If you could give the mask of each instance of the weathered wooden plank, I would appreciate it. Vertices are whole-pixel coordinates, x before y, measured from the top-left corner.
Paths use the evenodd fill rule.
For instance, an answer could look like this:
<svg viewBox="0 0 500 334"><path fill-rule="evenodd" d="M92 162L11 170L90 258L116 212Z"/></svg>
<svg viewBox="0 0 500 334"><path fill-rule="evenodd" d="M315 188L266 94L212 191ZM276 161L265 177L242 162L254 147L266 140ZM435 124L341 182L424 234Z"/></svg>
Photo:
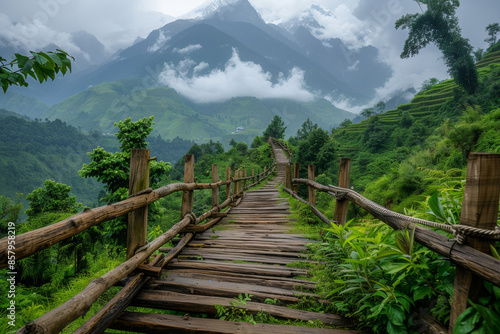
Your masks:
<svg viewBox="0 0 500 334"><path fill-rule="evenodd" d="M284 277L275 277L252 275L245 275L212 271L204 271L200 270L184 272L181 270L170 270L166 272L166 278L177 277L186 277L223 282L244 283L258 285L283 288L292 290L299 288L314 289L317 285L316 283L308 281L283 278Z"/></svg>
<svg viewBox="0 0 500 334"><path fill-rule="evenodd" d="M275 325L263 324L254 324L243 322L236 322L222 321L214 319L186 318L171 315L159 314L149 314L130 312L124 312L121 317L114 322L110 327L114 329L139 332L142 333L156 333L183 334L187 333L220 334L267 333L280 334L346 334L357 333L349 330L322 329L294 326Z"/></svg>
<svg viewBox="0 0 500 334"><path fill-rule="evenodd" d="M151 280L149 284L157 289L198 294L225 296L233 297L246 293L254 295L256 300L258 295L262 302L266 299L266 296L280 296L279 300L296 302L295 295L301 295L319 299L322 296L312 293L302 292L289 289L245 283L225 282L186 277L179 277L172 276L167 279L161 280ZM291 299L287 297L295 297Z"/></svg>
<svg viewBox="0 0 500 334"><path fill-rule="evenodd" d="M231 307L235 299L221 297L205 296L177 293L175 292L165 291L147 290L141 292L134 300L132 304L139 307L149 307L163 309L177 310L187 312L194 312L214 315L217 313L214 305L218 305ZM345 318L337 315L304 311L281 306L271 305L251 301L237 307L248 310L251 313L264 312L274 317L307 321L314 321L318 320L324 323L342 327L352 326L352 322Z"/></svg>
<svg viewBox="0 0 500 334"><path fill-rule="evenodd" d="M300 252L309 249L305 246L295 245L289 245L258 243L249 243L245 245L246 250L247 249L265 250L268 249L275 251L287 251ZM237 247L242 244L239 242L214 243L208 241L199 241L195 242L191 242L188 246L193 247L203 247L226 248L232 248Z"/></svg>
<svg viewBox="0 0 500 334"><path fill-rule="evenodd" d="M179 260L190 259L196 259L202 257L203 260L208 259L213 260L236 261L240 261L260 263L277 264L285 265L288 264L293 263L298 261L298 259L289 259L281 257L266 257L262 255L255 256L245 255L223 254L218 254L202 253L200 254L183 254L178 256ZM159 275L155 277L159 277Z"/></svg>
<svg viewBox="0 0 500 334"><path fill-rule="evenodd" d="M241 273L225 271L219 271L208 269L207 270L203 269L177 268L169 269L165 271L168 277L168 273L172 273L177 274L182 273L182 274L186 273L188 274L197 273L213 275L246 278L250 278L270 280L275 280L296 283L299 285L304 285L310 287L315 286L317 283L313 281L291 277L279 276L267 276L265 275Z"/></svg>
<svg viewBox="0 0 500 334"><path fill-rule="evenodd" d="M230 263L222 263L207 261L197 261L186 260L182 261L173 261L168 265L168 269L174 268L181 268L222 271L246 274L251 274L260 275L290 277L303 275L307 275L307 272L303 270L298 270L295 268L290 268L286 267L282 268L278 266L258 266L254 264Z"/></svg>
<svg viewBox="0 0 500 334"><path fill-rule="evenodd" d="M266 251L252 250L232 248L233 249L208 248L203 248L199 249L195 248L188 248L183 250L183 254L191 255L195 254L199 255L204 254L240 254L261 255L265 255L283 257L288 258L305 259L307 258L307 254L300 253L296 252L278 252Z"/></svg>

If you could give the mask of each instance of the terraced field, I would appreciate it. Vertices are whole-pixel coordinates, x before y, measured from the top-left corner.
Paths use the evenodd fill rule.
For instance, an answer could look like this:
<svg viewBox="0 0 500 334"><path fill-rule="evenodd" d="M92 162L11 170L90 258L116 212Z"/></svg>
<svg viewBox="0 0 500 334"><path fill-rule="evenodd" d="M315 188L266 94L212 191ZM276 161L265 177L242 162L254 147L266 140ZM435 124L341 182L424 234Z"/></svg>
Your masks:
<svg viewBox="0 0 500 334"><path fill-rule="evenodd" d="M450 79L434 86L430 89L415 96L410 103L398 106L397 109L390 110L380 114L379 119L383 124L390 125L394 125L401 121L403 111L408 111L410 115L417 119L438 112L442 105L452 98L454 89L457 87L454 80ZM484 77L495 68L500 67L500 50L486 55L477 65L480 77ZM350 125L345 131L347 135L356 135L362 133L366 128L368 123L366 120L359 123Z"/></svg>

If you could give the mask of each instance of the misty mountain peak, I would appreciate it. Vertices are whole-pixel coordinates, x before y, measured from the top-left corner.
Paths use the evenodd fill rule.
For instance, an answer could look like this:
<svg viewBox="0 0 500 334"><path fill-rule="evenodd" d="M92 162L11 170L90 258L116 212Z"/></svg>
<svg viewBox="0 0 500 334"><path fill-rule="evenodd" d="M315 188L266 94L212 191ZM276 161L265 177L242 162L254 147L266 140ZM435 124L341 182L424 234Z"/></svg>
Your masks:
<svg viewBox="0 0 500 334"><path fill-rule="evenodd" d="M302 27L306 28L313 34L319 29L325 28L318 22L318 17L325 17L332 20L336 19L336 15L332 10L326 9L317 3L314 2L310 7L297 16L281 24L281 27L289 31L289 32L294 33L298 28Z"/></svg>
<svg viewBox="0 0 500 334"><path fill-rule="evenodd" d="M257 11L253 7L248 0L209 0L193 11L185 16L185 18L196 19L217 19L223 21L228 21L247 22L258 26L265 25L265 22Z"/></svg>

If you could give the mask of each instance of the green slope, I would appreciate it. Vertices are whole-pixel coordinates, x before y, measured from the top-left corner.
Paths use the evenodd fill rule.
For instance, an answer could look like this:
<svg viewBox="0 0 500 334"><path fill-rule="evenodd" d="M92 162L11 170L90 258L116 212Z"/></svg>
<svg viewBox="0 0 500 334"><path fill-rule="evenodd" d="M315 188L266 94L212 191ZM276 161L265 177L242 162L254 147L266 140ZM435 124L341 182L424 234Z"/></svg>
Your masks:
<svg viewBox="0 0 500 334"><path fill-rule="evenodd" d="M401 121L404 110L416 119L433 114L438 113L444 103L452 99L454 95L454 90L457 86L454 80L450 79L434 86L428 90L416 95L409 104L404 104L397 107L397 109L387 111L379 116L380 122L387 125L394 125ZM500 50L486 55L477 65L479 74L481 80L487 76L494 69L500 67ZM366 128L368 124L368 119L359 123L353 124L346 129L346 134L357 135L363 132Z"/></svg>
<svg viewBox="0 0 500 334"><path fill-rule="evenodd" d="M293 135L308 117L314 122L324 124L326 128L334 127L347 118L352 119L355 115L336 108L326 100L319 99L315 101L304 103L281 99L271 99L261 100L251 97L234 98L223 103L195 104L184 98L168 87L143 88L141 80L127 79L92 87L55 105L43 115L51 120L59 119L86 130L96 129L108 134L116 131L113 124L130 116L134 121L151 115L155 116L155 132L166 139L180 138L199 141L220 140L226 145L232 138L250 143L255 136L262 133L275 115L280 115L287 126L287 135Z"/></svg>
<svg viewBox="0 0 500 334"><path fill-rule="evenodd" d="M49 109L49 105L37 99L25 96L19 93L10 90L5 93L0 94L0 108L12 111L22 115L27 116L33 119L37 118L41 118L45 112Z"/></svg>

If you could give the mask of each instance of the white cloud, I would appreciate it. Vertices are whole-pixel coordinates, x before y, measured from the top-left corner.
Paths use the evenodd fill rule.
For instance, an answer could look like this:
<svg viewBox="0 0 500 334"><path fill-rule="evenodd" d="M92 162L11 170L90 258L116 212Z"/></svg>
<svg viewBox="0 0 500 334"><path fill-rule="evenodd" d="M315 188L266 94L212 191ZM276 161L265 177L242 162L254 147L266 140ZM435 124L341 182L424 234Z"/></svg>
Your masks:
<svg viewBox="0 0 500 334"><path fill-rule="evenodd" d="M368 30L365 23L353 15L351 8L344 4L341 4L334 10L336 18L334 20L330 17L322 15L318 12L314 11L314 16L318 23L325 28L317 30L315 36L321 39L340 38L348 47L357 48L367 45L366 37L369 35Z"/></svg>
<svg viewBox="0 0 500 334"><path fill-rule="evenodd" d="M232 56L226 64L224 70L216 69L206 75L196 76L199 71L208 67L206 63L195 64L193 60L185 60L177 66L170 64L165 64L165 69L159 76L160 82L171 87L181 94L198 103L221 102L235 97L252 96L259 98L284 98L302 101L309 101L316 97L305 88L304 71L294 67L287 78L281 74L276 83L271 82L272 76L269 72L265 72L260 65L250 62L245 62L240 59L237 51L233 50ZM194 68L194 74L190 76L187 68Z"/></svg>
<svg viewBox="0 0 500 334"><path fill-rule="evenodd" d="M159 50L167 41L171 39L171 37L170 36L166 36L163 30L161 30L160 29L158 38L155 43L155 44L151 46L148 48L148 52L153 53Z"/></svg>
<svg viewBox="0 0 500 334"><path fill-rule="evenodd" d="M188 46L181 49L176 48L175 47L173 51L180 54L188 54L198 50L202 49L202 45L198 44L191 44L193 45L188 45Z"/></svg>
<svg viewBox="0 0 500 334"><path fill-rule="evenodd" d="M0 37L2 37L9 41L15 47L26 51L31 50L36 51L43 48L52 43L63 49L71 54L81 51L72 41L69 33L55 31L42 24L39 22L13 22L4 14L0 14Z"/></svg>

